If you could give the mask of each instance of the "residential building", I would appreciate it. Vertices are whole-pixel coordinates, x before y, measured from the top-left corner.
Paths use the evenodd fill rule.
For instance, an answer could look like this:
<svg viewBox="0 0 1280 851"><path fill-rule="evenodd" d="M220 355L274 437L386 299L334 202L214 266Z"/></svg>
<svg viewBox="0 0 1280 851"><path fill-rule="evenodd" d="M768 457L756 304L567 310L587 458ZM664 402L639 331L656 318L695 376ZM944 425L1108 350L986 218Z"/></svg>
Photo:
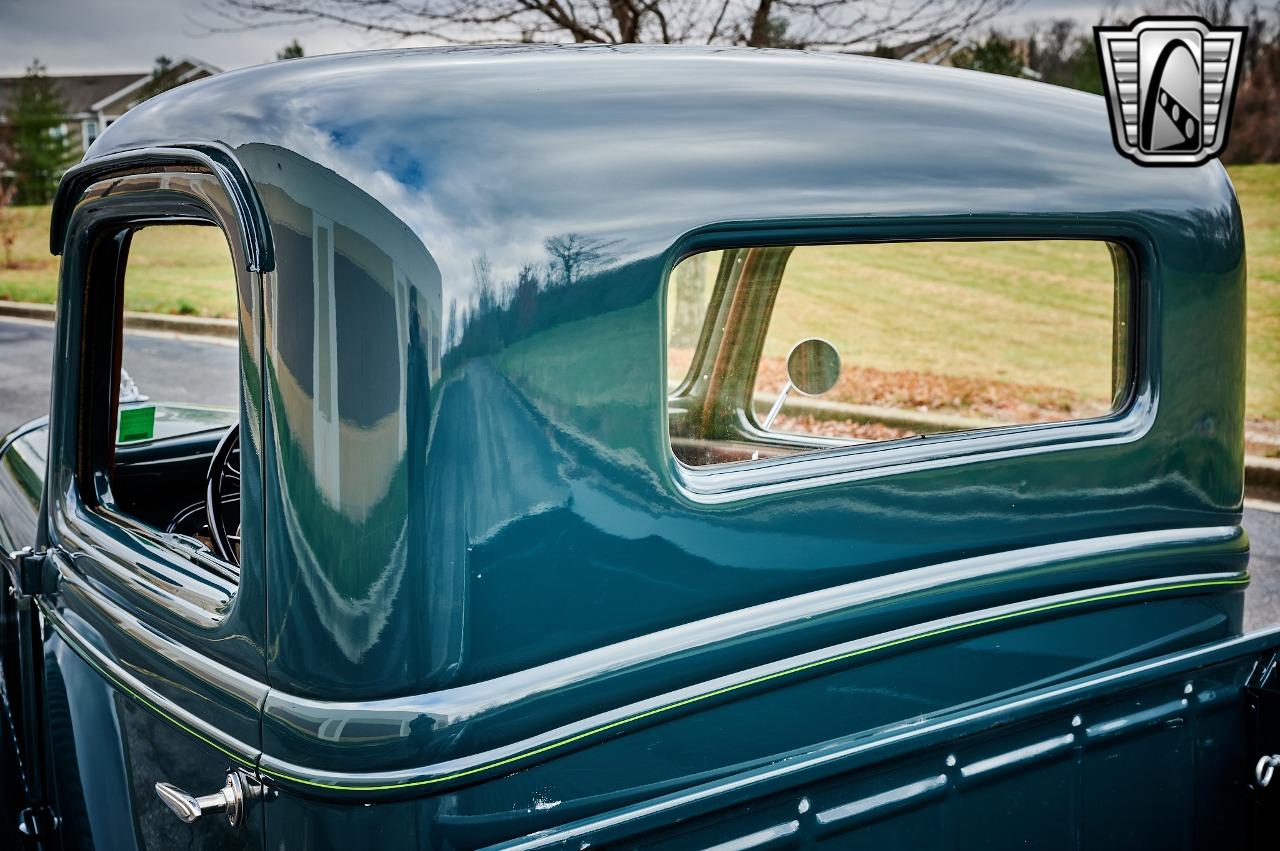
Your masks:
<svg viewBox="0 0 1280 851"><path fill-rule="evenodd" d="M104 129L128 110L155 93L219 73L220 69L192 58L184 58L176 61L166 73L157 79L149 72L79 75L48 75L56 84L66 107L65 122L56 130L69 138L77 155L81 155ZM22 75L0 77L0 124L5 123Z"/></svg>

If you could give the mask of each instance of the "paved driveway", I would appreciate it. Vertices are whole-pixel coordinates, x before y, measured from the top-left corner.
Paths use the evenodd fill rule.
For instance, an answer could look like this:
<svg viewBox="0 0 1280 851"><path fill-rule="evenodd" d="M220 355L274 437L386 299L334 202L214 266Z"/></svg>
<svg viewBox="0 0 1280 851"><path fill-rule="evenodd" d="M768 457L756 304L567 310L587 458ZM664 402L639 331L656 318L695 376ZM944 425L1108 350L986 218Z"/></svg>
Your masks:
<svg viewBox="0 0 1280 851"><path fill-rule="evenodd" d="M230 341L210 342L148 334L126 334L125 366L143 392L158 400L235 403L236 349ZM47 413L53 342L52 326L43 323L0 320L0 435L22 423ZM1253 629L1280 621L1280 514L1247 507L1243 521L1252 541L1251 569L1254 579L1246 598L1246 627Z"/></svg>
<svg viewBox="0 0 1280 851"><path fill-rule="evenodd" d="M237 350L232 340L207 341L146 333L127 333L123 364L143 393L155 399L236 405ZM0 319L0 435L25 422L48 413L50 376L52 371L53 345L53 326L42 322Z"/></svg>
<svg viewBox="0 0 1280 851"><path fill-rule="evenodd" d="M1250 570L1254 579L1246 593L1245 629L1256 629L1280 622L1280 512L1246 508L1244 522L1251 541Z"/></svg>

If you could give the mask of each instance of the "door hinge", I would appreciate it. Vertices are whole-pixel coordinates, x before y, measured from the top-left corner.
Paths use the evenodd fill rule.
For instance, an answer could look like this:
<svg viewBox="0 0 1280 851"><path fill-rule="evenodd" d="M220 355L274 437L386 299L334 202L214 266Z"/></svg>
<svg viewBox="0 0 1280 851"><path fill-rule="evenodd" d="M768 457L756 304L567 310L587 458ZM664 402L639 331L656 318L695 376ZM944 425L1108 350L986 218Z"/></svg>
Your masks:
<svg viewBox="0 0 1280 851"><path fill-rule="evenodd" d="M26 547L7 554L0 553L0 562L4 562L11 594L15 600L20 678L22 709L20 733L22 763L25 767L24 783L27 808L19 813L18 829L40 848L47 848L59 826L59 819L49 805L51 799L46 781L47 744L44 726L45 686L43 665L44 651L41 611L33 604L37 596L47 592L46 566L52 563L43 549Z"/></svg>
<svg viewBox="0 0 1280 851"><path fill-rule="evenodd" d="M60 826L60 819L50 807L31 807L20 811L18 829L22 834L38 842L51 838L57 831Z"/></svg>
<svg viewBox="0 0 1280 851"><path fill-rule="evenodd" d="M36 550L30 546L9 553L10 592L21 608L28 608L35 596L48 592L44 578L47 555L45 550Z"/></svg>

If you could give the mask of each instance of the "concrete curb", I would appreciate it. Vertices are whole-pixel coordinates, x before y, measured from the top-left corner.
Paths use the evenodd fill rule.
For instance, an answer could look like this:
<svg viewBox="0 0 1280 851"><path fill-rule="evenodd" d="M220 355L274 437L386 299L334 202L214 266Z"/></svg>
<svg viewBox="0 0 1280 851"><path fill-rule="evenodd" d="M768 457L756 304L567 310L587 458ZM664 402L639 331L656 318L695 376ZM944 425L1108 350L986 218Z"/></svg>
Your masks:
<svg viewBox="0 0 1280 851"><path fill-rule="evenodd" d="M7 301L0 301L0 316L6 316L29 319L35 319L53 322L55 317L55 309L53 305Z"/></svg>
<svg viewBox="0 0 1280 851"><path fill-rule="evenodd" d="M1280 496L1280 458L1275 459L1252 455L1245 455L1245 478L1246 492Z"/></svg>
<svg viewBox="0 0 1280 851"><path fill-rule="evenodd" d="M167 315L125 311L125 328L167 332L195 336L207 336L235 339L238 335L238 324L236 320L206 317Z"/></svg>
<svg viewBox="0 0 1280 851"><path fill-rule="evenodd" d="M238 323L232 319L146 313L131 311L125 311L125 326L129 329L159 331L194 336L234 338L238 335ZM53 322L56 314L54 305L5 301L0 301L0 317L5 316Z"/></svg>

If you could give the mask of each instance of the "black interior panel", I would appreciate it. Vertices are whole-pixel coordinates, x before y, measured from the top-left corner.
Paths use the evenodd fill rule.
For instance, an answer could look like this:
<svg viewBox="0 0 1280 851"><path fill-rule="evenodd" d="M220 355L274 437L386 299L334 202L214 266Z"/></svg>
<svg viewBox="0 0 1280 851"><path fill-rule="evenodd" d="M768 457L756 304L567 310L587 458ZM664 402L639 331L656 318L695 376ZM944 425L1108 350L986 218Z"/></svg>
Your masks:
<svg viewBox="0 0 1280 851"><path fill-rule="evenodd" d="M218 441L226 431L220 429L195 434L150 441L144 444L120 446L116 451L115 468L112 478L112 493L116 509L162 531L168 530L175 517L196 505L203 506L209 465ZM195 534L204 524L204 513L202 508L190 520L196 527L173 529L184 534Z"/></svg>

